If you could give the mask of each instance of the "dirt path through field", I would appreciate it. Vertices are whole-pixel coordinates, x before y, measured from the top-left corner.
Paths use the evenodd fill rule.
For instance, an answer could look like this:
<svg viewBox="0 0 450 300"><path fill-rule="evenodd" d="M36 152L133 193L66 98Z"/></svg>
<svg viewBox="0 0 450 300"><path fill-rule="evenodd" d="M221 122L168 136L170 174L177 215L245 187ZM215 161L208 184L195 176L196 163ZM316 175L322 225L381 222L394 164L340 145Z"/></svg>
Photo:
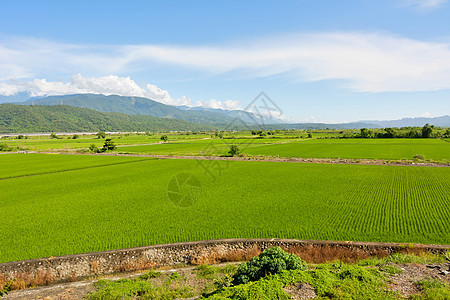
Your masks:
<svg viewBox="0 0 450 300"><path fill-rule="evenodd" d="M400 166L423 167L450 167L450 163L436 163L407 160L400 160L396 161L392 160L370 159L351 159L329 158L305 158L293 157L289 158L285 157L271 157L263 156L241 157L206 156L161 155L139 154L102 153L98 154L90 153L66 152L40 152L28 151L26 152L22 151L21 153L32 153L53 154L57 153L71 155L92 155L115 156L144 157L148 157L162 159L185 159L198 160L247 161L281 162L300 163L332 164L343 164L366 165L381 165ZM20 152L8 152L11 153L18 153Z"/></svg>

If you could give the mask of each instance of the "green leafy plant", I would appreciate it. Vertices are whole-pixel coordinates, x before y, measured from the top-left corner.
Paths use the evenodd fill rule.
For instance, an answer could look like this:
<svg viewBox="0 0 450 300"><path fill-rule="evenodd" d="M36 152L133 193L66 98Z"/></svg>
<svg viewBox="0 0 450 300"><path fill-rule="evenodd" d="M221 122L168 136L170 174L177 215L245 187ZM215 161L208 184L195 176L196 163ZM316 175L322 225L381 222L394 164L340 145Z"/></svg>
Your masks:
<svg viewBox="0 0 450 300"><path fill-rule="evenodd" d="M106 137L106 133L103 131L99 131L96 135L98 136L96 137L100 139L101 138L105 138Z"/></svg>
<svg viewBox="0 0 450 300"><path fill-rule="evenodd" d="M15 280L13 279L14 280L10 280L4 284L4 286L0 288L0 297L5 296L3 295L8 295L8 293L11 289L11 287Z"/></svg>
<svg viewBox="0 0 450 300"><path fill-rule="evenodd" d="M270 274L276 274L284 270L305 270L307 266L306 262L302 260L297 256L293 254L289 254L279 247L274 247L264 251L257 257L252 258L249 262L242 263L233 277L233 284L244 284L248 282L258 280Z"/></svg>
<svg viewBox="0 0 450 300"><path fill-rule="evenodd" d="M139 276L138 278L143 280L147 280L159 277L163 274L161 272L157 272L152 270L148 272Z"/></svg>

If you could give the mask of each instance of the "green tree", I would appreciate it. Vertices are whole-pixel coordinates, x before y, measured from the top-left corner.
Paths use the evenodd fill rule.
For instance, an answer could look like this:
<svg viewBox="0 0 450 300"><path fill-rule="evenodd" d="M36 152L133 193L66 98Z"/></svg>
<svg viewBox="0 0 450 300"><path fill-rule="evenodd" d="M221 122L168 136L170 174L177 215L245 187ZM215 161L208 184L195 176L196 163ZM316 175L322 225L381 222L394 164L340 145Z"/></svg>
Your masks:
<svg viewBox="0 0 450 300"><path fill-rule="evenodd" d="M159 138L164 142L167 142L168 140L168 136L167 135L163 135Z"/></svg>
<svg viewBox="0 0 450 300"><path fill-rule="evenodd" d="M0 144L0 151L8 151L9 148L7 144Z"/></svg>
<svg viewBox="0 0 450 300"><path fill-rule="evenodd" d="M58 139L58 135L57 137L56 133L52 132L50 135L50 138L54 139Z"/></svg>
<svg viewBox="0 0 450 300"><path fill-rule="evenodd" d="M450 129L447 129L445 133L443 135L444 138L449 138L450 136Z"/></svg>
<svg viewBox="0 0 450 300"><path fill-rule="evenodd" d="M369 129L365 128L361 128L360 130L360 134L361 138L370 138L372 136L372 132Z"/></svg>
<svg viewBox="0 0 450 300"><path fill-rule="evenodd" d="M420 136L418 130L414 128L413 128L405 135L409 138L416 138Z"/></svg>
<svg viewBox="0 0 450 300"><path fill-rule="evenodd" d="M425 138L430 138L432 134L433 128L433 126L430 126L428 123L424 125L422 129L422 137Z"/></svg>
<svg viewBox="0 0 450 300"><path fill-rule="evenodd" d="M96 133L97 137L98 138L100 139L101 138L106 138L106 133L104 131L100 131Z"/></svg>
<svg viewBox="0 0 450 300"><path fill-rule="evenodd" d="M109 151L107 150L111 151L116 149L116 145L114 143L111 138L107 138L107 140L106 138L103 146L102 151L102 152Z"/></svg>
<svg viewBox="0 0 450 300"><path fill-rule="evenodd" d="M395 130L392 128L389 127L384 129L385 131L384 137L389 138L393 138L395 135Z"/></svg>
<svg viewBox="0 0 450 300"><path fill-rule="evenodd" d="M237 145L231 145L230 147L230 151L228 152L230 156L235 156L239 155L239 151L240 151Z"/></svg>
<svg viewBox="0 0 450 300"><path fill-rule="evenodd" d="M70 138L74 139L78 139L79 137L79 135L75 134Z"/></svg>

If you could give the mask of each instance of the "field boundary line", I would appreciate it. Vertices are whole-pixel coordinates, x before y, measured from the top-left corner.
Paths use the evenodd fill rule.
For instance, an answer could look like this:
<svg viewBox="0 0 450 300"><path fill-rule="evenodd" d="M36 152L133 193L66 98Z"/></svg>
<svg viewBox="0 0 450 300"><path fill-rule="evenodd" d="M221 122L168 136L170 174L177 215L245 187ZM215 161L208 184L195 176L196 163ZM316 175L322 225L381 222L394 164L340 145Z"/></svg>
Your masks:
<svg viewBox="0 0 450 300"><path fill-rule="evenodd" d="M0 277L7 280L19 277L21 288L71 281L78 281L95 276L131 272L178 265L195 265L208 263L244 261L256 256L263 250L278 246L289 252L297 254L311 262L320 260L331 261L337 259L362 259L375 256L384 257L396 253L410 253L423 254L427 252L438 253L444 253L450 249L450 245L365 242L314 240L279 239L228 239L208 240L154 245L86 253L10 262L0 264Z"/></svg>
<svg viewBox="0 0 450 300"><path fill-rule="evenodd" d="M429 167L450 167L450 163L439 163L419 162L403 160L396 161L376 159L357 159L335 158L312 158L290 157L279 157L271 156L273 157L262 156L240 157L213 156L185 155L166 155L148 154L126 153L106 153L96 154L92 153L58 152L27 152L30 153L52 154L59 153L63 155L84 155L107 156L143 157L148 157L162 159L180 159L203 160L217 160L240 161L278 162L302 163L321 164L341 164L364 165L391 166Z"/></svg>

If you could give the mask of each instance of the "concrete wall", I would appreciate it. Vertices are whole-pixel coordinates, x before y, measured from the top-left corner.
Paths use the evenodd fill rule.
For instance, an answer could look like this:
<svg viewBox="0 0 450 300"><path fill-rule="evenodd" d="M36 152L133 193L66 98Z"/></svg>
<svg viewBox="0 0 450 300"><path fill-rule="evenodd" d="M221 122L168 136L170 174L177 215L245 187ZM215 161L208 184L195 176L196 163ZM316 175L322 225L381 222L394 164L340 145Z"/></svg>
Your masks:
<svg viewBox="0 0 450 300"><path fill-rule="evenodd" d="M433 245L411 244L347 242L268 239L231 239L156 245L132 248L47 258L5 263L0 264L0 283L16 277L14 288L18 289L38 285L43 285L55 282L74 281L93 276L148 269L157 267L181 264L198 264L245 260L257 255L263 250L270 247L279 246L290 252L295 253L307 261L312 262L320 262L333 259L350 260L366 258L370 256L385 256L398 252L422 252L429 251L440 254L450 248L450 245Z"/></svg>

